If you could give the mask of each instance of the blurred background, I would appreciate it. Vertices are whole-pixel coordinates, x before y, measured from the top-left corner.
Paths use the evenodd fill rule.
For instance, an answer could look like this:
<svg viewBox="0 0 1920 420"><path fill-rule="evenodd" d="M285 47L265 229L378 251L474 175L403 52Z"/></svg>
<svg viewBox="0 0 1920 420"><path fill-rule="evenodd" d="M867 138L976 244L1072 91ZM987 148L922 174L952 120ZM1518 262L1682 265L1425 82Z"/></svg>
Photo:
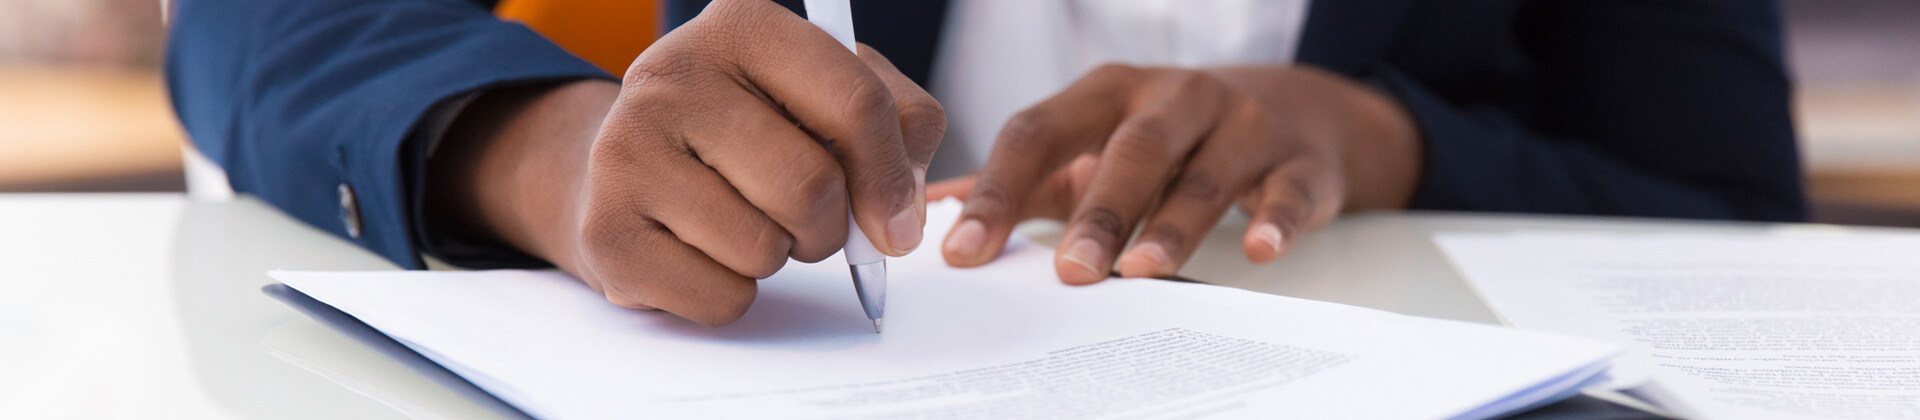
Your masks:
<svg viewBox="0 0 1920 420"><path fill-rule="evenodd" d="M170 110L159 75L164 39L159 3L154 0L0 0L0 192L47 191L177 191L185 188L181 170L180 144L185 138Z"/></svg>
<svg viewBox="0 0 1920 420"><path fill-rule="evenodd" d="M0 192L183 191L180 144L186 139L171 113L159 75L165 36L157 0L0 0ZM1920 22L1920 0L1786 0L1790 65L1798 81L1796 112L1815 219L1820 222L1920 227Z"/></svg>

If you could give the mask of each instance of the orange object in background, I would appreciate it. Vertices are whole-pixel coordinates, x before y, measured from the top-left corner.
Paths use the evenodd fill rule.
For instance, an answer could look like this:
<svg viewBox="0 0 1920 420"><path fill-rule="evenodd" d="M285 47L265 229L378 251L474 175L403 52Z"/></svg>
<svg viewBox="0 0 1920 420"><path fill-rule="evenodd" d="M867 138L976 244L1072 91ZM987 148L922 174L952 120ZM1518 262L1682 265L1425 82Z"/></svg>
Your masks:
<svg viewBox="0 0 1920 420"><path fill-rule="evenodd" d="M660 35L660 3L653 0L504 0L496 7L495 14L503 19L521 22L568 51L617 76L622 76L633 60Z"/></svg>

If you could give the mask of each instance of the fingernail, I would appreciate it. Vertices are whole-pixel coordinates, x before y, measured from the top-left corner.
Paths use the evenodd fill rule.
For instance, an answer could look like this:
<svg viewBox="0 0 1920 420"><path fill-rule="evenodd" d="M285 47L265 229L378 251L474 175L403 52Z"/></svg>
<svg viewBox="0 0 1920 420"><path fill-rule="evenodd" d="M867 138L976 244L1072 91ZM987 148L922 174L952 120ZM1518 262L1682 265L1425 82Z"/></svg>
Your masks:
<svg viewBox="0 0 1920 420"><path fill-rule="evenodd" d="M1276 254L1280 251L1282 238L1282 233L1275 225L1268 223L1262 223L1256 225L1253 229L1253 235L1261 241L1266 243Z"/></svg>
<svg viewBox="0 0 1920 420"><path fill-rule="evenodd" d="M959 224L947 238L944 246L946 253L967 258L977 258L984 243L984 224L976 219L967 219Z"/></svg>
<svg viewBox="0 0 1920 420"><path fill-rule="evenodd" d="M1092 239L1082 238L1073 242L1067 253L1063 254L1062 258L1084 268L1094 276L1102 276L1102 270L1096 268L1096 263L1100 261L1103 248Z"/></svg>
<svg viewBox="0 0 1920 420"><path fill-rule="evenodd" d="M905 254L917 248L922 235L922 231L919 217L914 207L910 206L903 209L890 218L887 226L889 243L900 254Z"/></svg>
<svg viewBox="0 0 1920 420"><path fill-rule="evenodd" d="M1175 271L1169 254L1159 243L1151 242L1144 242L1137 244L1128 251L1128 256L1123 258L1123 266L1130 264L1124 260L1133 259L1135 266L1129 268L1139 271L1146 271L1156 275ZM1136 265L1142 263L1146 264L1145 268Z"/></svg>

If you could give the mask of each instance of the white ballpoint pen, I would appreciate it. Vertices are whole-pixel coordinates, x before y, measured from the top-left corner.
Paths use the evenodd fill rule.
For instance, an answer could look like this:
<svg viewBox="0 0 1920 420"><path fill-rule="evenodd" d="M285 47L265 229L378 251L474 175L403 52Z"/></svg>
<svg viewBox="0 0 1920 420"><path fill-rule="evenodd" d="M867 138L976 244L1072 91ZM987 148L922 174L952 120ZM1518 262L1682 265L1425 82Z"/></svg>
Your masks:
<svg viewBox="0 0 1920 420"><path fill-rule="evenodd" d="M876 333L880 333L884 312L887 276L885 255L878 250L858 226L851 213L851 203L849 203L848 236L843 252L849 266L856 293L867 316L871 319ZM825 31L851 51L857 52L850 6L848 0L805 0L804 5L809 21Z"/></svg>

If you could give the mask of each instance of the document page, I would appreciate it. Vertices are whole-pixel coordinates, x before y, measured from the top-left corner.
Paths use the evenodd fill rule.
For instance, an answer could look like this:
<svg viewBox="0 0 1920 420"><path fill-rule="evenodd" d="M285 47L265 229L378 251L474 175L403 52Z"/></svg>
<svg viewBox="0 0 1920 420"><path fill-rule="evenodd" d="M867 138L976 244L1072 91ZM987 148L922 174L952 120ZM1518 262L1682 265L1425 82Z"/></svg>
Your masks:
<svg viewBox="0 0 1920 420"><path fill-rule="evenodd" d="M570 276L542 271L271 273L275 278L386 333L523 410L542 418L1270 418L1284 414L1301 418L1480 418L1564 396L1600 372L1619 346L1577 337L1423 318L1221 287L1146 279L1117 279L1090 286L1066 286L1053 277L1050 249L1017 242L998 262L970 270L947 267L932 246L889 262L886 332L876 335L855 298L845 263L835 257L817 264L793 263L761 282L757 299L739 322L712 329L667 313L618 308ZM940 239L959 212L957 202L930 204L927 238Z"/></svg>
<svg viewBox="0 0 1920 420"><path fill-rule="evenodd" d="M1920 235L1704 235L1559 233L1532 232L1511 234L1440 233L1435 240L1502 318L1520 328L1576 334L1626 344L1631 348L1612 369L1619 388L1641 387L1630 391L1689 417L1739 419L1857 418L1862 419L1920 418Z"/></svg>

